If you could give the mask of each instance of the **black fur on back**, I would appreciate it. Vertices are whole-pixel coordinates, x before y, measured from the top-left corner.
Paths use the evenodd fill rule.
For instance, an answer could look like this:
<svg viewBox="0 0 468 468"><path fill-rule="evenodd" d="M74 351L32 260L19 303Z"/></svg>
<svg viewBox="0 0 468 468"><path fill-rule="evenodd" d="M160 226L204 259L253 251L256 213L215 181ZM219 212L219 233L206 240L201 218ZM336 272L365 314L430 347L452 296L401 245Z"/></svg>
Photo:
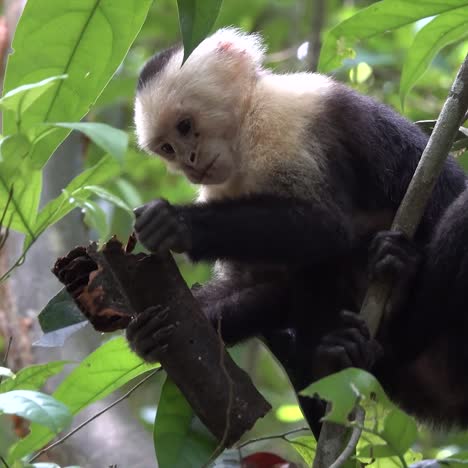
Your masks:
<svg viewBox="0 0 468 468"><path fill-rule="evenodd" d="M158 75L166 66L169 61L180 48L180 45L175 45L175 46L155 54L146 62L140 73L137 86L137 92L146 86L146 84Z"/></svg>

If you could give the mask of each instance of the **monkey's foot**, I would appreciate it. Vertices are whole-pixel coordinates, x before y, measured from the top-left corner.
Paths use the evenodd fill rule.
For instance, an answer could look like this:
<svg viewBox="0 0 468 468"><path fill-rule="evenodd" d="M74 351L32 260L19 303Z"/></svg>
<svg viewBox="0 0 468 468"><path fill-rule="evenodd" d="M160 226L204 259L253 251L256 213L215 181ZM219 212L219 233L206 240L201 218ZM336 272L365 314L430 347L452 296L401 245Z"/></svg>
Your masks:
<svg viewBox="0 0 468 468"><path fill-rule="evenodd" d="M156 362L160 360L162 354L166 353L168 346L168 342L175 328L174 324L168 324L168 317L169 307L154 306L147 309L133 319L128 326L126 330L126 335L132 350L143 359L148 362Z"/></svg>
<svg viewBox="0 0 468 468"><path fill-rule="evenodd" d="M377 233L372 242L369 251L369 272L371 277L380 280L396 280L399 282L408 280L416 274L422 258L422 254L416 245L400 231L382 231Z"/></svg>
<svg viewBox="0 0 468 468"><path fill-rule="evenodd" d="M313 370L315 378L319 379L335 372L351 367L361 368L365 370L371 370L376 361L382 356L383 351L379 343L370 337L370 333L364 320L357 314L347 311L340 312L340 323L339 328L324 336L321 340L314 354L313 361Z"/></svg>

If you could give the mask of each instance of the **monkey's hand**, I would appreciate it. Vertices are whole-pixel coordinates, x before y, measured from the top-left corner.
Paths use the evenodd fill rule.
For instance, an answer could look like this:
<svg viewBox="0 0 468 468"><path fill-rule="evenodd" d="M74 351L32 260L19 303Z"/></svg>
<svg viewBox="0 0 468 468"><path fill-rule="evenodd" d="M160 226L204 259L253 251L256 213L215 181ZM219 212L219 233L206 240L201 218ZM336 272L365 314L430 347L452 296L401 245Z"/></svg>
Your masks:
<svg viewBox="0 0 468 468"><path fill-rule="evenodd" d="M383 356L383 349L377 341L371 338L368 328L363 318L356 314L345 310L341 312L339 328L324 336L317 347L312 359L314 379L318 379L350 367L355 367L367 370L371 370L377 360Z"/></svg>
<svg viewBox="0 0 468 468"><path fill-rule="evenodd" d="M165 252L169 250L179 253L185 252L189 250L191 245L191 236L189 227L182 214L180 209L163 199L156 199L149 203L136 208L134 212L136 218L134 229L138 239L150 252L157 253Z"/></svg>
<svg viewBox="0 0 468 468"><path fill-rule="evenodd" d="M126 336L132 350L143 359L148 362L156 362L160 361L162 355L167 352L169 340L174 330L174 325L167 323L169 309L158 306L154 306L147 309L133 319L128 326L126 330Z"/></svg>

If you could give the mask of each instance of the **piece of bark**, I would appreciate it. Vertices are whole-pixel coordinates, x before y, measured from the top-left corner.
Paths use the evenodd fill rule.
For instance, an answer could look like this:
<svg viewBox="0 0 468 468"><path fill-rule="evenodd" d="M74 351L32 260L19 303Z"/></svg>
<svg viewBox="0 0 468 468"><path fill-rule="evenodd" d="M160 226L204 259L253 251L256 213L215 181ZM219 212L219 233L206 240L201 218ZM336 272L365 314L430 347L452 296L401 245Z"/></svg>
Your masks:
<svg viewBox="0 0 468 468"><path fill-rule="evenodd" d="M203 314L181 276L176 264L170 254L162 256L130 253L131 247L124 249L121 243L113 238L98 252L96 244L91 244L88 248L78 247L56 262L53 271L66 286L80 308L94 326L101 331L109 331L126 327L133 316L152 306L160 305L169 308L169 317L167 323L176 326L168 341L168 348L161 358L161 364L182 392L200 419L225 447L232 445L262 417L272 408L257 390L246 373L236 365L227 352L221 339Z"/></svg>

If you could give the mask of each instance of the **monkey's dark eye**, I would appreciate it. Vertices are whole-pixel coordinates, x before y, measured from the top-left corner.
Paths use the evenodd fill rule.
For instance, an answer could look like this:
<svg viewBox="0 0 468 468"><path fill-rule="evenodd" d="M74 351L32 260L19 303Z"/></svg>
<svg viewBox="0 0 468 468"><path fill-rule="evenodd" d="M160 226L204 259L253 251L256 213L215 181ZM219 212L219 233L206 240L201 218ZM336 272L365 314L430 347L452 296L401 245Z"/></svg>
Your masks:
<svg viewBox="0 0 468 468"><path fill-rule="evenodd" d="M182 136L185 136L190 132L191 128L191 120L188 118L181 120L177 125L176 127L179 132Z"/></svg>
<svg viewBox="0 0 468 468"><path fill-rule="evenodd" d="M175 152L173 147L170 144L166 143L161 146L161 151L166 154L173 154Z"/></svg>

